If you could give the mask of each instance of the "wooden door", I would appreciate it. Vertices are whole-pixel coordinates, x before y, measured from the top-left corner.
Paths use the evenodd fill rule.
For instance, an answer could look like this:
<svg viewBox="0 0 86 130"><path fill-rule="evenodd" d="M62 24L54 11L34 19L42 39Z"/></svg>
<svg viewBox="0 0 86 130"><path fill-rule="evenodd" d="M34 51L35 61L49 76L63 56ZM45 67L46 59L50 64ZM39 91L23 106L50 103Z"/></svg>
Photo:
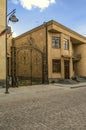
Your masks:
<svg viewBox="0 0 86 130"><path fill-rule="evenodd" d="M70 75L69 70L69 60L64 60L64 77L65 79L69 79Z"/></svg>

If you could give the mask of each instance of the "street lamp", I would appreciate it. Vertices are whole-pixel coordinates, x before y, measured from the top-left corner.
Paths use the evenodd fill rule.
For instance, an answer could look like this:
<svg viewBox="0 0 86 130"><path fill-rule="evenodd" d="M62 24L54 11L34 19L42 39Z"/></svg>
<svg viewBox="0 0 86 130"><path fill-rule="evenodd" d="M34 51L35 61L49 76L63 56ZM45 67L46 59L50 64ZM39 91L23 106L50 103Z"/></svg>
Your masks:
<svg viewBox="0 0 86 130"><path fill-rule="evenodd" d="M17 16L13 15L16 13L16 9L12 10L8 15L7 12L7 0L6 1L6 28L5 26L6 30L8 26L7 23L7 18L9 15L8 21L14 22L18 22L19 21L18 18L15 17ZM8 65L7 61L8 63L7 58L7 32L5 37L6 47L6 89L5 93L8 94L9 93L8 88ZM7 31L8 31L8 30L7 29Z"/></svg>

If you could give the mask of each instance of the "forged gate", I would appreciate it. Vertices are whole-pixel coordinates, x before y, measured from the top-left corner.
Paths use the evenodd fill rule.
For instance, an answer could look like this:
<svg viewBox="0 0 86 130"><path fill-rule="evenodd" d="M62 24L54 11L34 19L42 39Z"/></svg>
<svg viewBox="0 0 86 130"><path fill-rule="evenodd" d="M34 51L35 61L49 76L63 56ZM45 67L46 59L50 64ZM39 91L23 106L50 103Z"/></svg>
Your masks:
<svg viewBox="0 0 86 130"><path fill-rule="evenodd" d="M11 67L12 65L11 70L12 82L12 86L23 85L25 85L40 84L44 82L44 76L43 69L44 71L43 67L44 68L43 64L44 66L43 61L43 53L36 47L32 44L28 44L30 45L26 45L22 47L16 48L17 47L12 47L11 52L11 58L12 56L11 63Z"/></svg>

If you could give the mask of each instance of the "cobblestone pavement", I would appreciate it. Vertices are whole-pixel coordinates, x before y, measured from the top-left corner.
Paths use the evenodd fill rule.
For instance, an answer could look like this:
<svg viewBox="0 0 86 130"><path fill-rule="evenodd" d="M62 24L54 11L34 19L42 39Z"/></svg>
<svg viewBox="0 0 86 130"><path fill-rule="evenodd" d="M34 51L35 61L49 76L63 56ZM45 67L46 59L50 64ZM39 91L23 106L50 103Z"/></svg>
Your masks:
<svg viewBox="0 0 86 130"><path fill-rule="evenodd" d="M60 87L53 85L44 85L46 86L41 85L39 86L33 86L10 89L10 93L5 95L4 93L4 89L0 89L0 130L86 130L86 87L72 89L67 87Z"/></svg>

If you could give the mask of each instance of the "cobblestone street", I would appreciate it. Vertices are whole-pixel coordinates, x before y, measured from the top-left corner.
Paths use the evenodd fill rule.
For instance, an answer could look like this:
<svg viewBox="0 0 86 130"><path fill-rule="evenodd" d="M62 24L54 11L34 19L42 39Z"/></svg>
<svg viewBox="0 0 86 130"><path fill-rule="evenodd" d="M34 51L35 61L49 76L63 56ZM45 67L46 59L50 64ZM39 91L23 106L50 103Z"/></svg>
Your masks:
<svg viewBox="0 0 86 130"><path fill-rule="evenodd" d="M86 130L86 87L74 88L72 89L68 87L61 87L53 85L42 85L38 86L32 86L15 88L11 88L9 89L10 93L8 94L4 94L5 89L0 89L0 130Z"/></svg>

